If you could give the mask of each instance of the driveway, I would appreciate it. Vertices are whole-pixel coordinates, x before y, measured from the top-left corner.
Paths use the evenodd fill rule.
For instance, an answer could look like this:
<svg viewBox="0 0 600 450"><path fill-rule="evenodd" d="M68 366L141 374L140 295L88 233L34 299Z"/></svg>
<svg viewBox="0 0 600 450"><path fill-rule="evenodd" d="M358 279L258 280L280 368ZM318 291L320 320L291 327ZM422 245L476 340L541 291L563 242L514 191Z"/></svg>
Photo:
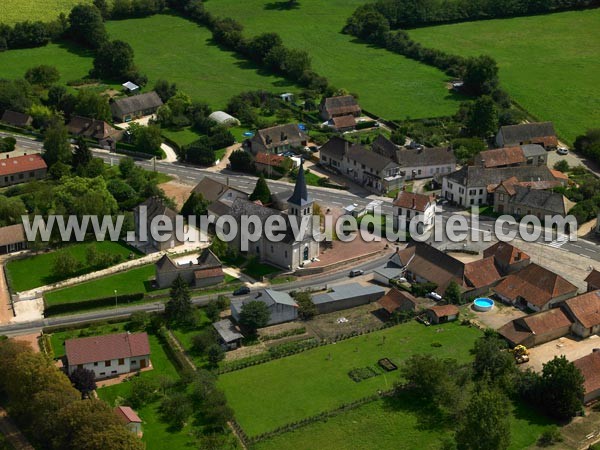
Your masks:
<svg viewBox="0 0 600 450"><path fill-rule="evenodd" d="M600 348L600 336L593 335L588 338L583 340L579 340L569 336L557 339L546 343L531 349L530 349L530 361L522 365L525 368L530 368L537 372L541 371L543 364L551 360L556 356L564 355L569 361L573 361L589 354L596 348Z"/></svg>

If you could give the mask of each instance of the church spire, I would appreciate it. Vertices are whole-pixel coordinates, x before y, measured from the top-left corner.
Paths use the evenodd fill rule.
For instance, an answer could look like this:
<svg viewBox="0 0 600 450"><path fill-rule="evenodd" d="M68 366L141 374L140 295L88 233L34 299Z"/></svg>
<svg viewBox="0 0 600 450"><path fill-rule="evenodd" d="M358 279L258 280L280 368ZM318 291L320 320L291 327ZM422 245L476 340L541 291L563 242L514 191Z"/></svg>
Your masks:
<svg viewBox="0 0 600 450"><path fill-rule="evenodd" d="M312 198L309 195L306 183L303 165L303 160L301 160L296 181L294 190L292 196L288 199L288 203L296 206L303 207L313 202Z"/></svg>

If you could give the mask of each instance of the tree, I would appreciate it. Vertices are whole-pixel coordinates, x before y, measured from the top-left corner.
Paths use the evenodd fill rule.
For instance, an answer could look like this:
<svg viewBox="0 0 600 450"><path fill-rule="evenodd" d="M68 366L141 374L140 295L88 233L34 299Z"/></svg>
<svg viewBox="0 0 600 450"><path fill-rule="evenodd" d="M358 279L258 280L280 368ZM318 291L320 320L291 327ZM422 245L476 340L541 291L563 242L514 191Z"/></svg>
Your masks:
<svg viewBox="0 0 600 450"><path fill-rule="evenodd" d="M150 320L148 313L144 311L137 311L130 315L128 326L128 330L135 331L145 330L147 325Z"/></svg>
<svg viewBox="0 0 600 450"><path fill-rule="evenodd" d="M250 173L254 173L255 169L254 166L254 162L252 156L247 152L241 149L235 151L231 153L229 160L232 170L237 171Z"/></svg>
<svg viewBox="0 0 600 450"><path fill-rule="evenodd" d="M93 156L88 144L86 140L82 136L78 136L76 140L76 144L75 149L73 155L73 167L76 169L80 168L85 169L92 160Z"/></svg>
<svg viewBox="0 0 600 450"><path fill-rule="evenodd" d="M204 136L202 138L194 142L187 147L185 151L185 157L186 161L203 166L210 166L214 165L216 160L215 151L211 146L208 137Z"/></svg>
<svg viewBox="0 0 600 450"><path fill-rule="evenodd" d="M133 159L129 157L124 157L126 158L122 158L119 162L119 171L124 178L129 178L129 177L134 171L135 167L135 163Z"/></svg>
<svg viewBox="0 0 600 450"><path fill-rule="evenodd" d="M207 305L205 308L205 311L208 318L211 322L215 322L219 320L220 319L220 315L221 309L218 304L216 300L211 300Z"/></svg>
<svg viewBox="0 0 600 450"><path fill-rule="evenodd" d="M178 276L172 283L170 291L170 298L165 307L165 313L168 320L175 323L186 323L193 319L193 308L188 285L179 274Z"/></svg>
<svg viewBox="0 0 600 450"><path fill-rule="evenodd" d="M47 98L46 104L56 111L60 111L67 117L71 116L75 109L77 102L77 98L72 94L68 92L66 87L61 85L54 85L49 88Z"/></svg>
<svg viewBox="0 0 600 450"><path fill-rule="evenodd" d="M44 152L43 156L45 161L49 167L58 162L69 164L72 157L71 147L67 130L62 120L54 120L45 131L44 138Z"/></svg>
<svg viewBox="0 0 600 450"><path fill-rule="evenodd" d="M166 80L160 79L156 81L154 86L154 90L159 96L163 102L163 103L167 103L177 92L177 87L175 83L170 83Z"/></svg>
<svg viewBox="0 0 600 450"><path fill-rule="evenodd" d="M116 80L129 77L135 71L134 58L134 52L131 46L126 42L118 40L104 42L96 53L93 64L93 73L95 77L106 78Z"/></svg>
<svg viewBox="0 0 600 450"><path fill-rule="evenodd" d="M212 344L207 350L208 359L211 364L215 366L221 361L223 360L225 356L225 352L220 344Z"/></svg>
<svg viewBox="0 0 600 450"><path fill-rule="evenodd" d="M95 374L93 370L86 369L82 367L74 370L69 377L73 385L77 390L81 392L83 398L87 398L91 392L96 389Z"/></svg>
<svg viewBox="0 0 600 450"><path fill-rule="evenodd" d="M256 301L251 301L243 305L239 317L239 323L251 333L255 334L257 329L264 327L267 325L270 319L270 312L267 306L264 302Z"/></svg>
<svg viewBox="0 0 600 450"><path fill-rule="evenodd" d="M60 73L55 67L47 65L41 65L28 69L25 75L26 80L33 85L38 85L46 88L55 83L60 79Z"/></svg>
<svg viewBox="0 0 600 450"><path fill-rule="evenodd" d="M110 106L106 97L95 92L89 89L82 89L78 91L77 100L75 107L75 113L81 116L100 120L109 121L111 118Z"/></svg>
<svg viewBox="0 0 600 450"><path fill-rule="evenodd" d="M162 138L160 128L154 125L147 126L142 126L135 124L131 124L129 130L132 133L134 142L135 150L141 153L157 156L161 155Z"/></svg>
<svg viewBox="0 0 600 450"><path fill-rule="evenodd" d="M162 401L160 407L161 415L162 413L164 419L174 427L179 429L182 428L193 411L191 403L188 397L183 392L177 392L165 397Z"/></svg>
<svg viewBox="0 0 600 450"><path fill-rule="evenodd" d="M295 293L294 299L299 306L298 310L298 314L301 319L305 320L309 320L313 318L317 313L317 309L315 305L312 300L310 292L303 291Z"/></svg>
<svg viewBox="0 0 600 450"><path fill-rule="evenodd" d="M585 156L597 162L600 161L600 128L588 130L585 134L577 137L574 143L575 150L579 152Z"/></svg>
<svg viewBox="0 0 600 450"><path fill-rule="evenodd" d="M569 170L569 163L565 160L563 159L556 162L553 167L554 169L559 171L562 172L568 172Z"/></svg>
<svg viewBox="0 0 600 450"><path fill-rule="evenodd" d="M27 113L33 117L32 126L35 128L45 128L51 123L54 118L53 112L46 106L38 104L33 104L29 109L28 107Z"/></svg>
<svg viewBox="0 0 600 450"><path fill-rule="evenodd" d="M259 201L263 204L267 204L271 203L271 193L267 183L263 175L261 174L258 179L256 184L254 190L249 197L249 201Z"/></svg>
<svg viewBox="0 0 600 450"><path fill-rule="evenodd" d="M465 164L472 160L477 154L486 149L485 143L483 139L475 138L459 138L457 139L453 139L451 144L455 155L458 160L463 164Z"/></svg>
<svg viewBox="0 0 600 450"><path fill-rule="evenodd" d="M150 378L134 377L131 383L131 387L129 395L127 398L129 404L134 408L140 408L156 399L157 395L157 386Z"/></svg>
<svg viewBox="0 0 600 450"><path fill-rule="evenodd" d="M472 57L467 59L463 79L464 84L463 88L468 92L474 95L479 96L485 94L491 94L498 86L498 67L496 62L492 57L485 55L477 57Z"/></svg>
<svg viewBox="0 0 600 450"><path fill-rule="evenodd" d="M581 411L582 407L582 399L585 393L583 385L584 378L581 372L573 363L568 361L564 355L555 358L543 365L542 373L540 381L540 388L543 393L542 398L542 403L547 414L562 420L566 420L571 418Z"/></svg>
<svg viewBox="0 0 600 450"><path fill-rule="evenodd" d="M58 251L55 255L53 262L52 271L53 276L58 279L64 279L69 277L76 273L81 267L80 262L68 251Z"/></svg>
<svg viewBox="0 0 600 450"><path fill-rule="evenodd" d="M283 43L281 37L276 33L271 32L267 32L256 36L248 43L248 49L252 58L258 62L262 62L271 49L277 46L281 46Z"/></svg>
<svg viewBox="0 0 600 450"><path fill-rule="evenodd" d="M470 106L467 115L467 121L466 125L467 129L467 133L471 136L486 138L496 132L498 128L498 113L496 105L492 98L488 96L481 96Z"/></svg>
<svg viewBox="0 0 600 450"><path fill-rule="evenodd" d="M209 203L204 197L202 193L198 193L192 192L183 206L181 210L181 215L187 217L193 215L197 217L207 214Z"/></svg>
<svg viewBox="0 0 600 450"><path fill-rule="evenodd" d="M1 138L0 141L0 152L10 152L14 151L16 144L16 140L14 137L8 136L10 137Z"/></svg>
<svg viewBox="0 0 600 450"><path fill-rule="evenodd" d="M108 190L104 177L86 178L78 176L72 176L63 178L60 184L53 189L54 196L55 210L57 214L69 214L76 215L80 218L85 215L95 215L102 216L115 214L118 210L118 204L114 198Z"/></svg>
<svg viewBox="0 0 600 450"><path fill-rule="evenodd" d="M104 20L108 19L110 16L110 8L108 4L107 0L94 0L93 3L96 8L100 11L101 15Z"/></svg>
<svg viewBox="0 0 600 450"><path fill-rule="evenodd" d="M466 450L506 450L510 444L510 419L511 415L509 402L505 395L498 390L481 387L473 395L463 415L461 415L455 437L458 448Z"/></svg>
<svg viewBox="0 0 600 450"><path fill-rule="evenodd" d="M472 351L475 357L473 363L474 377L478 379L491 379L499 383L506 390L511 388L513 384L513 377L516 372L516 367L513 355L507 351L507 345L505 341L494 334L490 336L485 336L477 340Z"/></svg>
<svg viewBox="0 0 600 450"><path fill-rule="evenodd" d="M459 285L455 281L451 281L448 285L444 293L444 299L451 304L462 304L462 298L461 291Z"/></svg>
<svg viewBox="0 0 600 450"><path fill-rule="evenodd" d="M212 327L203 330L197 334L192 337L192 350L197 354L203 354L213 345L217 343L216 337Z"/></svg>
<svg viewBox="0 0 600 450"><path fill-rule="evenodd" d="M69 16L69 20L70 26L68 32L70 38L81 45L95 49L100 48L102 44L106 41L108 35L106 31L101 13L96 6L80 4L73 7Z"/></svg>

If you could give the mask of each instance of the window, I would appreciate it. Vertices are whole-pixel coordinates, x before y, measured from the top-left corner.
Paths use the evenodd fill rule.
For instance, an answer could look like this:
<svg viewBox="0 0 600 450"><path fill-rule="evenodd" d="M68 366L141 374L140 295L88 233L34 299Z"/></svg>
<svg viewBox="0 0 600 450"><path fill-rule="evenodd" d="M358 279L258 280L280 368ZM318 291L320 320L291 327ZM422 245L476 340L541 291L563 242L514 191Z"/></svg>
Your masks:
<svg viewBox="0 0 600 450"><path fill-rule="evenodd" d="M29 172L29 177L31 178L35 176L35 172L34 171L30 171L32 172Z"/></svg>
<svg viewBox="0 0 600 450"><path fill-rule="evenodd" d="M117 372L117 370L113 370L112 372L111 370L111 374L116 374Z"/></svg>
<svg viewBox="0 0 600 450"><path fill-rule="evenodd" d="M474 199L470 199L470 204L473 205L474 203Z"/></svg>
<svg viewBox="0 0 600 450"><path fill-rule="evenodd" d="M504 201L504 194L500 193L499 196L499 201Z"/></svg>
<svg viewBox="0 0 600 450"><path fill-rule="evenodd" d="M286 249L284 253L285 258L288 258L288 252Z"/></svg>
<svg viewBox="0 0 600 450"><path fill-rule="evenodd" d="M22 173L19 174L19 179L23 179L24 178L24 174Z"/></svg>
<svg viewBox="0 0 600 450"><path fill-rule="evenodd" d="M365 169L365 165L363 164L361 164L361 168L364 170Z"/></svg>
<svg viewBox="0 0 600 450"><path fill-rule="evenodd" d="M94 362L94 366L97 367L98 366L98 362Z"/></svg>
<svg viewBox="0 0 600 450"><path fill-rule="evenodd" d="M83 370L83 364L78 364L77 367L77 369L81 370L82 368Z"/></svg>
<svg viewBox="0 0 600 450"><path fill-rule="evenodd" d="M125 363L125 362L124 358L120 358L118 361L119 366L120 365L124 365Z"/></svg>
<svg viewBox="0 0 600 450"><path fill-rule="evenodd" d="M483 195L483 189L480 189L479 192L480 195Z"/></svg>
<svg viewBox="0 0 600 450"><path fill-rule="evenodd" d="M105 363L105 367L110 367L111 365L111 360L106 360Z"/></svg>
<svg viewBox="0 0 600 450"><path fill-rule="evenodd" d="M420 168L418 171L418 175L421 175L422 174L422 170Z"/></svg>
<svg viewBox="0 0 600 450"><path fill-rule="evenodd" d="M98 375L102 376L105 376L105 372L102 372Z"/></svg>

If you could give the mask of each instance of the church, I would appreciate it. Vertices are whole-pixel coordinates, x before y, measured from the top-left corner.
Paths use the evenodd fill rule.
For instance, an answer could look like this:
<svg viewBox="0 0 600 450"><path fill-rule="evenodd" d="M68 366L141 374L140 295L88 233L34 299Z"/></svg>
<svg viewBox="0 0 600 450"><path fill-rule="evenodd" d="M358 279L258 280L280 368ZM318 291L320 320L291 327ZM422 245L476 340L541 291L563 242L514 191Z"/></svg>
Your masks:
<svg viewBox="0 0 600 450"><path fill-rule="evenodd" d="M295 217L299 225L303 217L313 215L314 200L310 197L307 188L302 163L299 168L294 190L292 194L287 201L287 213L271 208L260 203L241 198L236 198L231 207L230 212L239 225L242 215L257 215L264 225L268 217L275 215L283 216L287 229L279 234L284 234L284 238L278 242L273 242L266 238L264 232L256 242L251 242L247 252L247 257L256 257L259 261L271 264L289 270L295 270L308 264L319 256L319 242L313 234L310 226L301 241L296 241L290 221L290 217ZM229 244L234 246L239 250L241 246L239 237Z"/></svg>

